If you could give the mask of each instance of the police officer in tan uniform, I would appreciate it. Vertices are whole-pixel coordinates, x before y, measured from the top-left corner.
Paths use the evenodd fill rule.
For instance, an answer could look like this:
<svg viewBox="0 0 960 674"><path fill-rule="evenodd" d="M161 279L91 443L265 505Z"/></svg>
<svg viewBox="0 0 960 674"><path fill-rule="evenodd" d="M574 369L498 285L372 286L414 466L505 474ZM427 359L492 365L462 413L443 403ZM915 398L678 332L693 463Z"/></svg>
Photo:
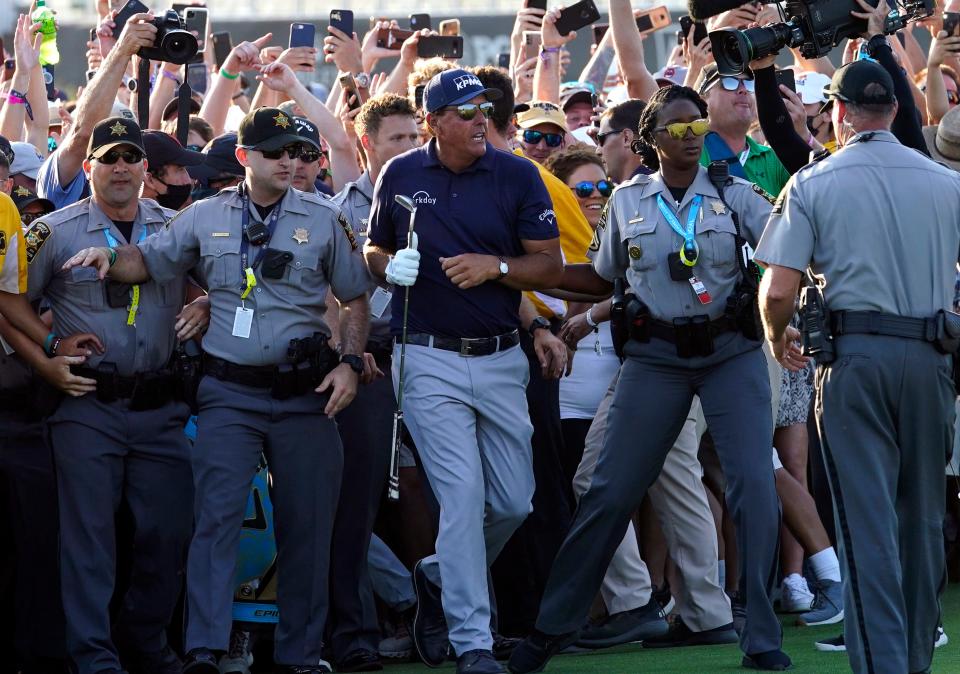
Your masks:
<svg viewBox="0 0 960 674"><path fill-rule="evenodd" d="M198 435L193 464L197 495L196 531L189 552L185 673L217 674L217 654L227 649L230 632L234 569L245 505L262 450L271 466L278 552L278 618L274 662L292 672L330 672L330 666L320 658L327 607L331 530L339 493L342 465L341 444L333 418L355 395L367 330L369 278L340 211L327 200L291 188L292 161L305 147L289 116L274 107L249 112L239 127L237 157L247 170L244 183L184 209L161 234L140 244L111 252L102 248L82 252L70 264L95 266L117 280L169 282L192 270L210 290L211 325L203 340L205 374L198 391ZM342 329L344 355L340 357L326 345L331 333L323 318L328 288L351 311Z"/></svg>
<svg viewBox="0 0 960 674"><path fill-rule="evenodd" d="M635 296L627 313L633 325L609 415L606 436L589 489L581 498L574 522L554 564L534 633L516 649L508 665L515 674L539 671L550 657L575 638L634 510L658 475L665 456L683 427L694 395L698 395L727 478L727 503L737 528L747 618L740 639L744 667L777 671L790 667L791 661L781 650L781 629L768 597L774 575L779 533L778 502L769 458L772 429L769 382L752 303L728 309L728 299L742 296L751 271L742 258L742 245L758 241L772 205L745 180L725 177L718 188L698 162L708 124L706 105L692 89L674 86L661 89L651 99L639 122L640 146L646 166L659 167L657 174L636 176L613 192L597 230L593 265L567 265L561 288L594 295L609 294L623 276Z"/></svg>
<svg viewBox="0 0 960 674"><path fill-rule="evenodd" d="M835 507L843 576L845 612L844 638L851 667L856 672L929 672L940 613L939 598L945 576L943 537L945 465L953 447L955 392L948 345L938 343L952 300L960 237L960 178L956 172L901 144L889 129L898 109L892 79L883 67L866 59L838 68L826 93L833 101L832 118L842 150L797 172L780 196L756 255L767 266L761 296L767 337L776 356L788 367L795 366L797 348L787 328L805 269L821 289L827 316L821 320L803 302L804 342L818 360L816 418Z"/></svg>

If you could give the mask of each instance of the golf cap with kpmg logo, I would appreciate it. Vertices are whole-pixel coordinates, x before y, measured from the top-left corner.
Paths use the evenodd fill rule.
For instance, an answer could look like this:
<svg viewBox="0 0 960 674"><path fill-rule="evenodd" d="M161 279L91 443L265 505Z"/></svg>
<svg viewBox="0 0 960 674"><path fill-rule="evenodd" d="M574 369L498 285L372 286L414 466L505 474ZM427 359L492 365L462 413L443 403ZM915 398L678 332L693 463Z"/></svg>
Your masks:
<svg viewBox="0 0 960 674"><path fill-rule="evenodd" d="M477 96L484 95L488 101L494 101L502 97L502 93L499 89L485 88L478 76L461 69L453 69L435 75L426 85L423 95L424 108L429 113L435 112L445 107L460 105L469 102Z"/></svg>
<svg viewBox="0 0 960 674"><path fill-rule="evenodd" d="M828 99L821 110L825 110L833 100L856 104L891 104L896 102L893 79L880 64L871 60L863 59L848 63L836 69L829 85L824 90L824 95Z"/></svg>
<svg viewBox="0 0 960 674"><path fill-rule="evenodd" d="M111 149L121 145L129 145L137 149L146 155L140 127L133 119L118 116L108 118L96 124L93 129L88 146L87 158L98 159Z"/></svg>
<svg viewBox="0 0 960 674"><path fill-rule="evenodd" d="M239 124L237 145L249 149L270 151L279 149L288 145L304 143L304 138L299 135L295 126L294 118L275 107L263 107L247 113Z"/></svg>

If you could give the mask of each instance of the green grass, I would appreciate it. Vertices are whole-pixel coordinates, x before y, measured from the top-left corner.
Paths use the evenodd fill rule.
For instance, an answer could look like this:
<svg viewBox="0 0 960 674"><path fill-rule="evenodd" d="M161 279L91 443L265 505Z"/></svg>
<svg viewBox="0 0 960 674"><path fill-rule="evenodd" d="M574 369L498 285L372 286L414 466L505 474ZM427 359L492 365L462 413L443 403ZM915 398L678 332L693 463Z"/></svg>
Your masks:
<svg viewBox="0 0 960 674"><path fill-rule="evenodd" d="M662 650L644 650L635 644L605 650L554 657L545 671L549 674L578 674L587 672L599 674L632 674L641 672L661 674L717 674L748 671L739 666L741 655L736 645ZM842 630L842 624L813 628L795 627L793 616L781 616L784 629L784 649L794 661L795 670L819 674L850 672L845 653L822 653L815 650L812 644L818 639L834 636ZM936 651L933 665L933 672L960 673L960 584L951 584L943 600L944 629L952 641ZM439 670L431 670L421 664L390 665L385 670L390 674L421 674L431 671L451 671L453 663Z"/></svg>

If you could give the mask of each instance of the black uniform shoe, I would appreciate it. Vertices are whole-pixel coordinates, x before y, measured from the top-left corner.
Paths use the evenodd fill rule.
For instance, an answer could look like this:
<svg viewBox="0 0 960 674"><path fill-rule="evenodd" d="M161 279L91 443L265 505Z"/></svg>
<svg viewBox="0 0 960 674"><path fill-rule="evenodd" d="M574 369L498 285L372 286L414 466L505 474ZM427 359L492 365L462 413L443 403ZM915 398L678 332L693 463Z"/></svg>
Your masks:
<svg viewBox="0 0 960 674"><path fill-rule="evenodd" d="M276 669L277 674L328 674L333 672L333 670L327 662L321 661L318 665L298 666L281 666L277 671Z"/></svg>
<svg viewBox="0 0 960 674"><path fill-rule="evenodd" d="M729 644L738 642L738 637L732 623L708 630L697 632L692 631L681 619L677 619L670 627L669 631L664 635L643 640L643 648L664 648L709 645Z"/></svg>
<svg viewBox="0 0 960 674"><path fill-rule="evenodd" d="M589 626L582 631L576 643L578 647L594 649L605 648L664 635L670 630L658 600L652 597L647 604L638 608L610 615L602 622Z"/></svg>
<svg viewBox="0 0 960 674"><path fill-rule="evenodd" d="M744 655L742 661L742 667L750 669L768 671L785 671L793 668L791 659L782 650L774 650L761 653Z"/></svg>
<svg viewBox="0 0 960 674"><path fill-rule="evenodd" d="M509 659L508 668L512 674L523 674L541 672L553 656L575 642L577 638L577 631L560 635L547 635L535 629L533 633L518 645Z"/></svg>
<svg viewBox="0 0 960 674"><path fill-rule="evenodd" d="M506 674L506 670L496 661L492 652L487 650L478 649L465 652L457 658L457 674Z"/></svg>
<svg viewBox="0 0 960 674"><path fill-rule="evenodd" d="M493 640L493 645L492 649L495 659L500 660L507 660L522 640L521 639L512 637L507 637L495 632L492 634Z"/></svg>
<svg viewBox="0 0 960 674"><path fill-rule="evenodd" d="M342 660L338 663L336 668L338 672L364 672L381 671L383 666L378 655L369 650L363 649L358 649L350 653Z"/></svg>
<svg viewBox="0 0 960 674"><path fill-rule="evenodd" d="M182 674L219 674L218 657L214 652L206 648L196 648L188 652L182 670Z"/></svg>
<svg viewBox="0 0 960 674"><path fill-rule="evenodd" d="M414 620L412 636L415 648L422 661L430 667L437 667L443 664L446 659L449 649L448 630L442 605L440 588L430 581L423 570L421 559L414 568L414 587L417 598L417 608Z"/></svg>
<svg viewBox="0 0 960 674"><path fill-rule="evenodd" d="M131 657L131 664L135 664L134 670L143 674L180 674L183 670L184 664L170 646L166 646L159 651L149 652L141 652Z"/></svg>

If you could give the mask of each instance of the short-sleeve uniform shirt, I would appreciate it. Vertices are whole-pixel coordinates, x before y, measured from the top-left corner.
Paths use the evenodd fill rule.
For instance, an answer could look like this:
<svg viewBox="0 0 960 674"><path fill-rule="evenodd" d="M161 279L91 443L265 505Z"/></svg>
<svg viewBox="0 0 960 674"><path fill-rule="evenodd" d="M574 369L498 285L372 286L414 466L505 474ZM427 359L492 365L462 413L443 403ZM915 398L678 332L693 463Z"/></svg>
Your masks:
<svg viewBox="0 0 960 674"><path fill-rule="evenodd" d="M117 227L90 197L33 222L25 235L29 273L28 293L31 300L46 297L53 311L53 331L60 335L90 332L101 338L105 352L88 357L86 365L94 368L102 362L116 364L119 376L132 376L139 372L153 371L166 367L176 344L174 324L183 304L186 280L182 275L139 284L139 305L133 325L128 324L133 289L100 278L94 267L78 267L62 270L63 263L82 249L128 243ZM140 199L132 231L133 242L155 235L173 215L172 211L162 208L154 200ZM108 296L112 294L120 300L112 307ZM128 305L119 306L125 296Z"/></svg>
<svg viewBox="0 0 960 674"><path fill-rule="evenodd" d="M394 252L406 246L410 213L393 200L399 194L411 197L418 208L415 223L421 257L418 278L409 295L409 331L448 337L471 338L489 337L518 329L520 292L494 280L466 290L457 289L442 270L440 259L468 253L513 257L524 255L522 240L555 240L559 235L550 198L533 163L487 145L485 154L460 174L452 172L439 161L434 139L426 145L392 159L383 169L375 186L368 238L373 244ZM392 334L400 335L404 293L393 293Z"/></svg>
<svg viewBox="0 0 960 674"><path fill-rule="evenodd" d="M244 201L236 188L227 188L214 197L194 203L179 213L161 233L139 245L151 278L164 283L191 270L208 287L212 319L203 340L203 349L212 355L242 365L260 366L286 363L289 342L321 332L330 337L330 331L323 318L328 287L341 302L353 300L366 292L370 281L364 265L354 253L355 245L347 222L337 207L325 198L289 188L275 208L281 209L275 230L266 247L290 254L278 278L264 278L262 264L255 267L256 286L244 301L240 297L246 285L241 256ZM233 335L238 307L254 311L248 338ZM247 205L249 222L264 222L253 203ZM260 247L250 246L248 264L256 262Z"/></svg>

